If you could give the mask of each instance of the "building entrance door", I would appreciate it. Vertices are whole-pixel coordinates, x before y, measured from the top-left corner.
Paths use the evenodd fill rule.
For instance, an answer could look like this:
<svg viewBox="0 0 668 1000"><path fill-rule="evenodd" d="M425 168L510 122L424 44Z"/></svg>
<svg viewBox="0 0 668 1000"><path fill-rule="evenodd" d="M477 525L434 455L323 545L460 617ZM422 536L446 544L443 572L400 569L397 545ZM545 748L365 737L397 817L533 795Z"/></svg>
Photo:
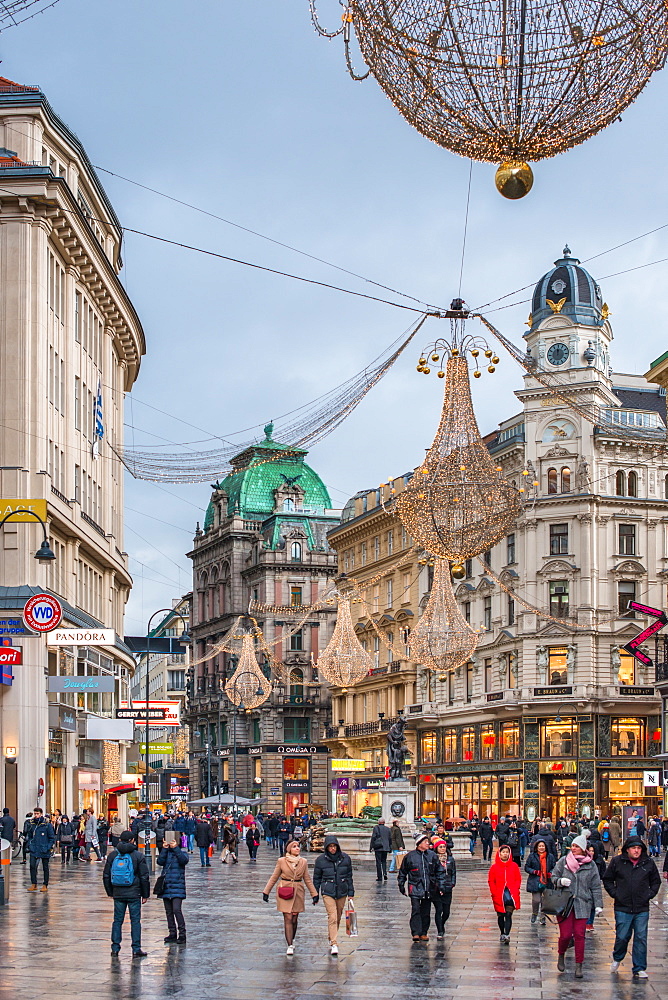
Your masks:
<svg viewBox="0 0 668 1000"><path fill-rule="evenodd" d="M541 775L540 815L547 814L555 824L559 817L565 817L576 812L577 804L577 783L574 777L554 777L550 775Z"/></svg>

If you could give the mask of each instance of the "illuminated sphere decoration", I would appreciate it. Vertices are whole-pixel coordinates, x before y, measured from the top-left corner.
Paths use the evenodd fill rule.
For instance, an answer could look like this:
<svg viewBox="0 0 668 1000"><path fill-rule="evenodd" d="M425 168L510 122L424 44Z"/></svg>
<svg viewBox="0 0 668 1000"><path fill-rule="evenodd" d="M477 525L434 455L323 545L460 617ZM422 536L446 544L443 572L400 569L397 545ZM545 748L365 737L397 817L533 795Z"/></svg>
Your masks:
<svg viewBox="0 0 668 1000"><path fill-rule="evenodd" d="M506 161L499 166L495 175L495 184L498 191L506 198L512 200L517 200L528 194L533 185L533 171L527 163L520 161Z"/></svg>
<svg viewBox="0 0 668 1000"><path fill-rule="evenodd" d="M478 635L465 620L455 598L451 582L448 564L443 560L436 560L430 596L424 611L410 637L410 658L431 670L440 671L454 669L470 659L478 644Z"/></svg>
<svg viewBox="0 0 668 1000"><path fill-rule="evenodd" d="M435 555L458 564L490 548L511 530L521 510L521 498L518 490L502 478L481 438L472 404L467 358L459 354L447 359L442 415L435 439L425 458L404 490L397 495L396 508L399 518L416 543Z"/></svg>
<svg viewBox="0 0 668 1000"><path fill-rule="evenodd" d="M668 49L668 8L664 0L503 0L348 0L343 29L349 70L355 79L365 78L352 70L349 42L351 25L368 69L404 118L427 138L455 153L472 159L502 164L542 160L576 146L612 123L639 95L655 71L663 67ZM314 12L314 24L322 31Z"/></svg>

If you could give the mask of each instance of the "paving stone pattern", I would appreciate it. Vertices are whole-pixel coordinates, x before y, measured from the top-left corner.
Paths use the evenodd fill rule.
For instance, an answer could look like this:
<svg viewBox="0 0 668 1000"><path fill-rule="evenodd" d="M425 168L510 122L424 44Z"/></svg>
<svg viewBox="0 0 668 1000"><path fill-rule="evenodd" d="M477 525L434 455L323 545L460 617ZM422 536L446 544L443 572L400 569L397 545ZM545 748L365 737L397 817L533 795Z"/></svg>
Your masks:
<svg viewBox="0 0 668 1000"><path fill-rule="evenodd" d="M27 893L28 869L14 862L11 867L11 903L0 909L0 1000L41 1000L53 994L110 1000L161 1000L172 997L205 1000L225 996L233 1000L356 1000L401 998L427 1000L633 1000L668 997L668 894L664 883L650 916L649 981L632 981L630 956L617 976L608 973L615 924L609 898L592 936L588 935L584 980L574 981L573 950L568 953L566 974L556 972L556 927L530 924L530 897L524 893L522 910L515 915L510 947L500 945L496 919L490 903L485 868L460 873L444 941L436 941L433 923L429 944L413 944L408 929L408 901L398 893L394 879L378 885L371 861L355 865L360 934L356 939L340 935L338 959L329 956L324 907L308 905L300 920L295 957L286 957L281 918L273 901L264 905L260 894L277 855L263 845L255 866L242 855L238 866L222 866L215 857L210 868L200 868L198 855L193 855L187 869L188 897L184 905L188 934L187 947L162 944L167 931L162 903L154 897L142 908L144 960L132 959L127 915L120 959L110 957L111 903L102 889L102 864L71 863L65 871L56 857L52 863L53 876L48 893ZM316 855L308 855L311 869Z"/></svg>

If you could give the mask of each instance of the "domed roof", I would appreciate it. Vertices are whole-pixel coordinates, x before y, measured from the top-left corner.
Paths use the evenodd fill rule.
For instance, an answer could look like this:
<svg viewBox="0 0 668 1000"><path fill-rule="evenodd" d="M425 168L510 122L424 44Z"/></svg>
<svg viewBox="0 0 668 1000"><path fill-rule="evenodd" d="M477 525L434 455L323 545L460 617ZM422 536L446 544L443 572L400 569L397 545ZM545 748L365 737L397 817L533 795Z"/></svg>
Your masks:
<svg viewBox="0 0 668 1000"><path fill-rule="evenodd" d="M266 518L274 511L276 490L287 485L296 485L303 493L303 505L308 508L329 509L332 505L327 489L315 471L304 462L305 451L275 442L272 438L273 425L269 424L265 429L265 441L246 449L232 460L233 471L216 486L228 495L228 516L238 515L250 519ZM212 526L214 518L214 508L210 501L204 521L204 531ZM272 457L272 453L286 451L285 457Z"/></svg>
<svg viewBox="0 0 668 1000"><path fill-rule="evenodd" d="M572 322L592 327L599 327L603 325L607 314L602 299L600 288L591 276L580 264L579 260L571 255L570 249L567 245L563 251L563 257L554 262L554 267L542 277L536 286L532 300L531 331L535 330L544 320L556 314L567 316Z"/></svg>

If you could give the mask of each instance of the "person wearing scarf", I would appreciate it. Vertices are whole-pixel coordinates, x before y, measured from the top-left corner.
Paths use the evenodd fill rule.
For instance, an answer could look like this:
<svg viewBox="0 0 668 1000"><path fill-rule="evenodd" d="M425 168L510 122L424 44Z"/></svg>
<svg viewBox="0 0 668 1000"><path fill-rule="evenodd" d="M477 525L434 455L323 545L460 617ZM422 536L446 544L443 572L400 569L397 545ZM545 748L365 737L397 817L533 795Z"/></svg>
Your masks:
<svg viewBox="0 0 668 1000"><path fill-rule="evenodd" d="M569 852L557 861L552 872L552 884L569 888L573 896L573 905L567 916L558 918L559 928L558 960L557 967L560 973L565 971L565 955L573 940L575 948L575 978L583 978L582 966L584 961L585 947L586 923L593 908L596 914L602 912L603 905L601 880L597 866L587 852L587 835L583 833L573 839Z"/></svg>
<svg viewBox="0 0 668 1000"><path fill-rule="evenodd" d="M525 870L528 874L526 889L532 896L532 912L531 923L535 924L540 916L540 922L543 926L546 921L545 916L540 912L541 908L542 894L545 889L550 883L552 869L556 863L556 857L553 853L549 852L546 840L539 837L533 842L532 848L525 865Z"/></svg>

